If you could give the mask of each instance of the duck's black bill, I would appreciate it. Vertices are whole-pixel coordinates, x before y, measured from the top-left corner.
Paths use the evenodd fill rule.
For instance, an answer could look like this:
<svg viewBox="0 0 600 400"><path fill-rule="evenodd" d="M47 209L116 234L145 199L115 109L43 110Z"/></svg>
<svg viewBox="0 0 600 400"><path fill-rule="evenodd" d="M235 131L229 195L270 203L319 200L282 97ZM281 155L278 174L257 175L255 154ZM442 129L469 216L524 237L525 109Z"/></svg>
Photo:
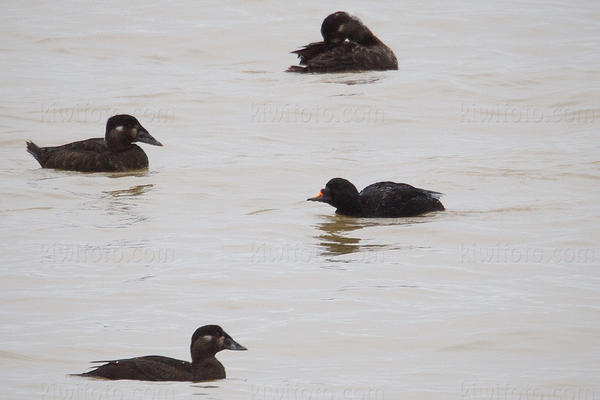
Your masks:
<svg viewBox="0 0 600 400"><path fill-rule="evenodd" d="M141 129L138 133L137 137L137 141L147 143L153 145L159 146L163 146L160 142L155 139L145 130Z"/></svg>
<svg viewBox="0 0 600 400"><path fill-rule="evenodd" d="M241 345L232 339L231 338L227 338L225 344L225 349L234 350L247 350L247 348Z"/></svg>

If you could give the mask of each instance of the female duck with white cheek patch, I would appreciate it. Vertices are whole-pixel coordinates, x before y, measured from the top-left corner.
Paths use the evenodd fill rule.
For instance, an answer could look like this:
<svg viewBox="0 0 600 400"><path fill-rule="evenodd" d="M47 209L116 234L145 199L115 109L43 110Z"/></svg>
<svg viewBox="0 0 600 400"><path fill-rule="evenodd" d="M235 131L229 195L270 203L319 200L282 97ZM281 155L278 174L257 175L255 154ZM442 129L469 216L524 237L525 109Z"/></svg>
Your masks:
<svg viewBox="0 0 600 400"><path fill-rule="evenodd" d="M207 325L197 329L193 335L190 347L192 363L186 361L160 356L148 356L108 361L93 361L106 363L89 372L75 375L80 376L118 380L122 379L152 381L190 381L194 382L219 379L224 379L226 375L224 367L215 357L216 353L222 350L248 350L235 341L218 325Z"/></svg>
<svg viewBox="0 0 600 400"><path fill-rule="evenodd" d="M158 146L163 145L152 137L136 118L130 115L123 114L113 116L107 120L105 138L94 138L54 147L39 147L31 141L27 141L27 151L34 156L43 168L51 168L84 172L121 172L144 169L148 168L148 158L144 151L133 142L142 142Z"/></svg>

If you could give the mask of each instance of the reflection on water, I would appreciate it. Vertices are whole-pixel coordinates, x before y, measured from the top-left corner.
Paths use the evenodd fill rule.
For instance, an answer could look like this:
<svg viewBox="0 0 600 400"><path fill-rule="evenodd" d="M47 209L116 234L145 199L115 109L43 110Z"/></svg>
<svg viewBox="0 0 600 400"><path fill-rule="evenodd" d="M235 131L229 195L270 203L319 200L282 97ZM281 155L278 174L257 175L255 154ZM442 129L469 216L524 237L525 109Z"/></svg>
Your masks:
<svg viewBox="0 0 600 400"><path fill-rule="evenodd" d="M332 75L328 76L322 80L322 82L329 83L340 84L344 84L349 86L365 84L370 84L375 83L382 79L383 76L381 75L361 74L359 78L357 78L356 74L341 74L339 75Z"/></svg>
<svg viewBox="0 0 600 400"><path fill-rule="evenodd" d="M368 227L392 225L401 226L405 226L429 222L432 220L432 214L408 218L354 218L337 214L333 215L323 215L324 221L315 225L322 233L314 237L319 240L318 244L322 250L321 255L326 256L338 256L352 253L372 251L377 249L392 248L399 248L396 244L392 243L384 244L361 244L361 239L356 237L348 237L346 233ZM328 259L328 261L339 262L345 262L344 260Z"/></svg>
<svg viewBox="0 0 600 400"><path fill-rule="evenodd" d="M125 189L103 192L110 195L116 198L125 197L130 197L137 196L141 195L150 191L154 185L152 184L147 184L143 185L137 185L132 187L128 189Z"/></svg>
<svg viewBox="0 0 600 400"><path fill-rule="evenodd" d="M359 245L361 239L353 237L346 236L345 233L360 229L365 227L377 225L376 221L362 218L355 218L338 215L337 214L332 216L328 215L323 217L326 221L318 223L315 227L324 233L315 236L319 241L319 246L323 249L321 253L324 256L336 256L358 252L362 249L377 247L385 247L382 245Z"/></svg>
<svg viewBox="0 0 600 400"><path fill-rule="evenodd" d="M127 189L123 189L103 192L107 201L105 208L107 214L119 216L117 224L112 224L102 227L115 227L122 228L127 227L133 224L139 223L147 220L146 216L140 215L135 209L138 198L151 191L154 185L152 184L145 184L143 185L136 185Z"/></svg>

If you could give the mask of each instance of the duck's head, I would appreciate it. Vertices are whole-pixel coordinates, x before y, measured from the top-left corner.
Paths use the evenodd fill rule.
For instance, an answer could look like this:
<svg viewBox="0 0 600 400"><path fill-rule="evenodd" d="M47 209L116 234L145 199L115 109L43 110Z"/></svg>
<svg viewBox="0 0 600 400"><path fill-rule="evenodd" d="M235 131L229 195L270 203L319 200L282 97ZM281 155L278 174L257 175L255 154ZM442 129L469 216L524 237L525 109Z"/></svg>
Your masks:
<svg viewBox="0 0 600 400"><path fill-rule="evenodd" d="M109 147L114 150L124 150L128 148L131 143L138 142L142 142L158 146L162 146L162 144L151 136L148 131L144 128L136 118L130 115L124 114L111 116L107 121L105 138Z"/></svg>
<svg viewBox="0 0 600 400"><path fill-rule="evenodd" d="M353 184L347 180L342 178L333 178L327 182L326 186L315 196L306 200L322 202L329 204L337 209L341 212L349 215L357 213L360 213L360 199L359 192Z"/></svg>
<svg viewBox="0 0 600 400"><path fill-rule="evenodd" d="M205 358L214 356L218 352L225 349L232 350L247 350L247 348L241 345L234 340L218 325L206 325L197 329L194 333L191 340L190 351L191 349L192 363L199 361Z"/></svg>
<svg viewBox="0 0 600 400"><path fill-rule="evenodd" d="M336 44L344 41L347 39L363 45L373 44L376 39L370 30L362 23L360 19L344 11L338 11L327 16L324 20L321 27L321 33L325 42L329 44Z"/></svg>

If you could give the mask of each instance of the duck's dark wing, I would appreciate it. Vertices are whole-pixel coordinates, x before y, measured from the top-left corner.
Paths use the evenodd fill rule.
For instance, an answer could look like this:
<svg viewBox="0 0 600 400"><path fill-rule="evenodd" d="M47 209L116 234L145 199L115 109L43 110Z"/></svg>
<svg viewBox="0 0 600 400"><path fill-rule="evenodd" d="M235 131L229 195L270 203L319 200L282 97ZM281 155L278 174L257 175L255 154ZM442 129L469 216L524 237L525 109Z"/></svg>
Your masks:
<svg viewBox="0 0 600 400"><path fill-rule="evenodd" d="M365 46L350 41L346 41L334 47L315 55L306 61L306 72L345 72L358 71L398 69L397 61L392 51L383 44L372 46Z"/></svg>
<svg viewBox="0 0 600 400"><path fill-rule="evenodd" d="M307 45L297 50L290 52L297 55L300 60L299 65L307 65L307 62L331 48L331 46L329 46L322 41L320 42L314 42Z"/></svg>
<svg viewBox="0 0 600 400"><path fill-rule="evenodd" d="M108 150L104 138L94 138L53 147L38 147L34 142L27 142L27 149L29 153L33 155L43 168L52 168L83 171L93 171L95 166L106 163L104 159Z"/></svg>
<svg viewBox="0 0 600 400"><path fill-rule="evenodd" d="M93 377L116 380L122 379L152 381L192 381L193 377L191 363L184 361L161 356L145 356L135 358L106 361L93 361L96 362L104 362L105 364L97 367L93 370L79 375L81 376Z"/></svg>
<svg viewBox="0 0 600 400"><path fill-rule="evenodd" d="M322 54L332 47L322 42L313 42L297 50L290 52L297 55L300 60L299 62L300 66L290 66L285 72L297 72L301 73L306 72L310 72L307 67L305 67L310 60Z"/></svg>
<svg viewBox="0 0 600 400"><path fill-rule="evenodd" d="M318 72L322 73L329 72L342 72L352 70L356 70L355 66L356 62L353 56L353 49L357 44L350 42L343 42L334 47L328 47L323 43L317 42L307 45L306 47L296 51L300 59L300 64L305 66L292 66L286 71L291 72Z"/></svg>
<svg viewBox="0 0 600 400"><path fill-rule="evenodd" d="M379 182L368 186L360 192L361 203L365 214L370 217L404 217L413 216L432 211L441 211L445 209L442 204L438 199L442 194L437 192L416 188L408 184L389 182Z"/></svg>
<svg viewBox="0 0 600 400"><path fill-rule="evenodd" d="M101 152L107 149L106 143L104 138L91 138L93 139L82 140L59 146L49 147L43 147L39 149L50 154L59 152L63 151L84 152Z"/></svg>
<svg viewBox="0 0 600 400"><path fill-rule="evenodd" d="M29 153L33 155L42 167L83 172L118 172L143 169L148 167L148 159L146 154L139 146L133 145L127 150L119 152L114 152L109 150L103 138L96 138L75 142L60 146L52 147L39 147L31 142L27 142L27 149Z"/></svg>

